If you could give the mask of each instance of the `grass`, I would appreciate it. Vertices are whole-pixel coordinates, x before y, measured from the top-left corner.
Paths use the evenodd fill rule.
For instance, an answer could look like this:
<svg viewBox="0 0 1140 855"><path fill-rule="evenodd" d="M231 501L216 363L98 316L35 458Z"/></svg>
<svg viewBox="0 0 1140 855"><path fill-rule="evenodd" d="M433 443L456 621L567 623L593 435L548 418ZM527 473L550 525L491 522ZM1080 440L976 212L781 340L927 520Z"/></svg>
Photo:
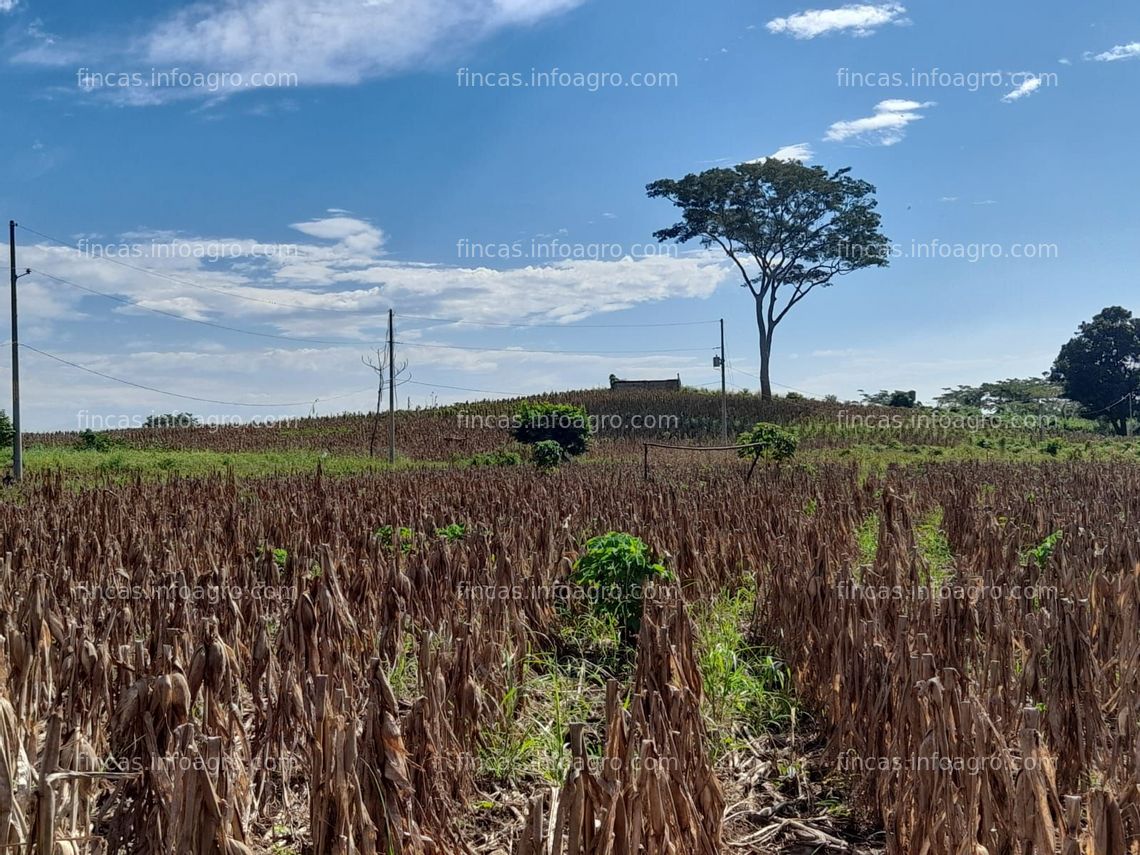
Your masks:
<svg viewBox="0 0 1140 855"><path fill-rule="evenodd" d="M859 568L873 566L878 553L878 542L880 523L880 518L878 512L872 512L866 516L856 531L856 536L859 552L859 559L858 564Z"/></svg>
<svg viewBox="0 0 1140 855"><path fill-rule="evenodd" d="M704 686L703 712L710 735L710 749L714 761L724 754L746 744L754 737L787 724L794 713L795 704L790 694L790 679L783 663L768 650L752 641L745 631L755 606L755 588L747 585L734 592L725 592L703 608L693 610L696 625L698 662Z"/></svg>
<svg viewBox="0 0 1140 855"><path fill-rule="evenodd" d="M140 475L144 477L199 476L232 470L236 477L262 477L276 474L315 472L319 463L325 474L335 475L359 472L445 467L445 463L421 461L398 460L393 468L380 459L357 456L342 456L310 451L264 452L233 452L141 450L121 448L105 451L80 450L58 447L32 447L25 450L24 458L25 472L31 474L52 472L58 470L79 480L92 480L104 477Z"/></svg>
<svg viewBox="0 0 1140 855"><path fill-rule="evenodd" d="M943 509L938 507L929 512L915 527L916 547L927 565L929 577L924 582L935 588L940 588L952 576L954 568L954 558L945 533L942 528L943 516Z"/></svg>
<svg viewBox="0 0 1140 855"><path fill-rule="evenodd" d="M543 652L527 655L519 668L515 662L508 661L504 673L520 675L509 684L498 704L501 719L497 725L485 731L478 758L480 774L497 782L527 780L559 785L564 781L572 760L568 745L569 726L573 722L598 722L604 714L605 682L607 674L586 660L560 661L552 654ZM596 747L600 750L600 739L595 739Z"/></svg>

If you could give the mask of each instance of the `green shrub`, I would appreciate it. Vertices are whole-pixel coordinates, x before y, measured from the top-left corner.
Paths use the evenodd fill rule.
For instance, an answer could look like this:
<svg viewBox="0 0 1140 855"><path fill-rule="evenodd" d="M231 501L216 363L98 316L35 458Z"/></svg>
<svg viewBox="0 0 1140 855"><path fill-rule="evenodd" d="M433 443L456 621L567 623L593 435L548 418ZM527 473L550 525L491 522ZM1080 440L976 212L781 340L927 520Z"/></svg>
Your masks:
<svg viewBox="0 0 1140 855"><path fill-rule="evenodd" d="M0 409L0 446L8 447L12 445L14 434L14 428L8 415L5 410Z"/></svg>
<svg viewBox="0 0 1140 855"><path fill-rule="evenodd" d="M494 451L477 453L468 458L460 461L461 465L476 467L491 467L514 466L522 464L522 458L517 452L506 449L499 449Z"/></svg>
<svg viewBox="0 0 1140 855"><path fill-rule="evenodd" d="M761 459L779 461L791 458L795 453L798 442L796 434L775 424L758 422L750 429L740 434L737 441L739 445L750 445L750 448L742 448L738 450L739 456L746 459Z"/></svg>
<svg viewBox="0 0 1140 855"><path fill-rule="evenodd" d="M397 532L391 525L384 525L377 529L374 534L386 550L393 550L397 541L396 537L398 534L398 544L400 551L406 555L413 552L415 533L410 527L400 527Z"/></svg>
<svg viewBox="0 0 1140 855"><path fill-rule="evenodd" d="M1055 438L1051 438L1040 445L1040 450L1051 456L1056 456L1066 447L1066 443L1062 440Z"/></svg>
<svg viewBox="0 0 1140 855"><path fill-rule="evenodd" d="M1043 541L1027 551L1024 556L1023 560L1031 560L1036 563L1039 569L1044 570L1046 564L1058 545L1063 540L1063 531L1057 530L1046 537Z"/></svg>
<svg viewBox="0 0 1140 855"><path fill-rule="evenodd" d="M111 450L116 446L114 441L107 433L97 433L88 428L79 433L75 446L76 450L105 452Z"/></svg>
<svg viewBox="0 0 1140 855"><path fill-rule="evenodd" d="M564 450L560 444L553 440L543 440L535 444L532 450L533 461L539 469L548 470L556 468L560 465L565 456Z"/></svg>
<svg viewBox="0 0 1140 855"><path fill-rule="evenodd" d="M264 544L260 544L256 551L256 555L259 559L268 554L272 556L273 563L280 569L284 569L289 557L288 551L284 548L271 548Z"/></svg>
<svg viewBox="0 0 1140 855"><path fill-rule="evenodd" d="M555 404L547 402L524 402L515 409L512 421L512 434L517 441L530 445L549 440L557 442L568 456L578 456L587 450L591 425L585 407L566 404Z"/></svg>
<svg viewBox="0 0 1140 855"><path fill-rule="evenodd" d="M462 523L453 523L444 527L436 529L436 535L449 542L453 542L464 539L467 533L467 526Z"/></svg>
<svg viewBox="0 0 1140 855"><path fill-rule="evenodd" d="M643 541L630 534L612 531L588 540L581 555L574 564L571 581L585 590L586 597L595 613L613 616L627 641L635 637L640 628L643 596L650 583L674 581L674 576L652 553Z"/></svg>

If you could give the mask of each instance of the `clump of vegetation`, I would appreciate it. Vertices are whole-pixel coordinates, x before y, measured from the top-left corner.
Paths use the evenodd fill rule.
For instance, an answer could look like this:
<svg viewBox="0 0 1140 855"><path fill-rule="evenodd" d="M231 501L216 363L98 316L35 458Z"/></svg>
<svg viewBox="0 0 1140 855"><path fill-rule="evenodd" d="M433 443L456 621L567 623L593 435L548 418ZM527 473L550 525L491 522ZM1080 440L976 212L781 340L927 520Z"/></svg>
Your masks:
<svg viewBox="0 0 1140 855"><path fill-rule="evenodd" d="M185 428L198 427L201 423L199 419L191 413L183 412L156 414L149 415L145 421L143 426L147 428Z"/></svg>
<svg viewBox="0 0 1140 855"><path fill-rule="evenodd" d="M14 428L8 415L5 410L0 409L0 446L6 447L11 445L14 437Z"/></svg>
<svg viewBox="0 0 1140 855"><path fill-rule="evenodd" d="M512 433L516 440L529 446L546 441L555 441L568 456L578 456L587 450L591 425L585 407L568 404L556 404L548 402L524 402L515 409L512 421Z"/></svg>
<svg viewBox="0 0 1140 855"><path fill-rule="evenodd" d="M271 554L274 564L279 568L283 570L288 560L288 551L284 548L269 548L263 544L257 548L257 556L260 558L267 554Z"/></svg>
<svg viewBox="0 0 1140 855"><path fill-rule="evenodd" d="M535 444L532 450L532 458L537 468L544 470L551 470L557 468L562 462L566 455L564 450L560 444L553 440L544 440Z"/></svg>
<svg viewBox="0 0 1140 855"><path fill-rule="evenodd" d="M912 390L905 391L901 390L888 391L882 390L873 394L863 393L863 403L871 405L886 406L898 408L913 408L918 406L916 391Z"/></svg>
<svg viewBox="0 0 1140 855"><path fill-rule="evenodd" d="M574 564L571 581L582 589L587 596L592 612L613 616L626 642L634 639L640 628L644 595L654 583L674 581L675 575L665 567L642 540L630 534L612 531L588 540L582 554Z"/></svg>
<svg viewBox="0 0 1140 855"><path fill-rule="evenodd" d="M704 688L704 713L714 740L712 748L715 757L746 742L752 737L786 723L793 713L794 703L789 694L790 680L786 666L768 650L753 642L744 630L755 606L755 585L747 585L734 593L726 592L698 610L694 620L698 638L697 652Z"/></svg>
<svg viewBox="0 0 1140 855"><path fill-rule="evenodd" d="M1026 551L1023 560L1031 560L1037 565L1039 569L1043 570L1046 564L1058 545L1063 540L1063 531L1057 530L1049 535L1037 545Z"/></svg>
<svg viewBox="0 0 1140 855"><path fill-rule="evenodd" d="M770 423L758 422L749 430L742 432L738 437L737 444L751 447L738 449L739 456L746 459L757 460L782 461L790 458L795 454L798 443L797 435L792 431Z"/></svg>
<svg viewBox="0 0 1140 855"><path fill-rule="evenodd" d="M516 466L522 463L521 454L507 449L499 449L494 451L477 453L460 461L460 465L479 468L484 467L495 467Z"/></svg>
<svg viewBox="0 0 1140 855"><path fill-rule="evenodd" d="M856 531L856 535L859 553L859 567L865 567L873 566L877 556L880 518L877 512L872 512L866 516Z"/></svg>
<svg viewBox="0 0 1140 855"><path fill-rule="evenodd" d="M436 535L449 542L455 542L464 539L467 534L467 528L466 524L460 523L452 523L446 526L436 529Z"/></svg>
<svg viewBox="0 0 1140 855"><path fill-rule="evenodd" d="M89 451L106 452L112 450L116 445L115 441L106 433L102 432L95 432L90 429L84 429L79 435L75 444L75 449L83 451Z"/></svg>
<svg viewBox="0 0 1140 855"><path fill-rule="evenodd" d="M953 571L954 559L946 534L942 527L944 511L939 506L925 516L915 528L916 547L926 563L929 575L926 583L935 588L941 587Z"/></svg>
<svg viewBox="0 0 1140 855"><path fill-rule="evenodd" d="M415 532L409 527L400 527L397 532L391 525L383 525L375 531L375 536L381 543L385 549L392 550L397 548L405 555L411 554L414 549Z"/></svg>

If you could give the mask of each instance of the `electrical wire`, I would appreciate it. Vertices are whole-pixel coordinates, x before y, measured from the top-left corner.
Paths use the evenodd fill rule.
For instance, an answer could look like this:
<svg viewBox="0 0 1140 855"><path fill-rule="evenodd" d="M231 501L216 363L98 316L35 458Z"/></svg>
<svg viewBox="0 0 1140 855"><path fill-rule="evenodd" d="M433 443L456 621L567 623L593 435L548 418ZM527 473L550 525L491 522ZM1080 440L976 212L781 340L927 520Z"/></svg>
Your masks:
<svg viewBox="0 0 1140 855"><path fill-rule="evenodd" d="M575 350L553 350L529 349L514 347L504 347L500 348L457 345L433 344L402 341L395 341L398 346L439 349L453 349L484 352L497 352L527 354L584 355L642 354L647 355L687 352L704 352L714 348L708 347L653 350L605 350L597 351Z"/></svg>
<svg viewBox="0 0 1140 855"><path fill-rule="evenodd" d="M562 324L554 323L514 323L442 318L401 314L400 317L404 319L463 325L502 327L520 329L536 328L575 329L611 329L673 327L705 325L719 323L719 319L711 320L684 322L641 323L617 324L581 324L574 322L570 322Z"/></svg>
<svg viewBox="0 0 1140 855"><path fill-rule="evenodd" d="M143 304L131 299L100 291L37 268L33 272L52 280L106 299L114 301L173 319L252 336L305 343L315 344L357 346L361 345L376 346L375 342L361 341L316 339L253 331L201 319L192 318Z"/></svg>
<svg viewBox="0 0 1140 855"><path fill-rule="evenodd" d="M103 255L98 255L94 258L155 277L190 287L217 293L231 298L266 304L297 311L321 311L337 313L361 311L355 308L340 309L326 306L302 306L236 293L230 290L211 287L138 266L129 264L118 259ZM22 229L78 253L79 251L69 243L60 239L20 224ZM326 295L304 291L307 296L321 297Z"/></svg>
<svg viewBox="0 0 1140 855"><path fill-rule="evenodd" d="M337 400L372 391L374 386L339 395L327 397L319 397L309 401L266 403L238 402L206 398L182 394L127 380L96 370L24 343L19 346L60 363L99 377L121 384L167 396L204 403L232 406L253 407L281 407L308 406L320 401Z"/></svg>

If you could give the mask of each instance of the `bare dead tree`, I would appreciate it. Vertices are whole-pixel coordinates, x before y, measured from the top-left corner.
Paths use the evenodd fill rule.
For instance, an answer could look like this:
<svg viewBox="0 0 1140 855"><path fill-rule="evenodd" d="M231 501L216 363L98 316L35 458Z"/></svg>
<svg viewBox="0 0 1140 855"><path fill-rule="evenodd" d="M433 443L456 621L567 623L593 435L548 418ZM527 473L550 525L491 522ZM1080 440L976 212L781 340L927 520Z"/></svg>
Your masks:
<svg viewBox="0 0 1140 855"><path fill-rule="evenodd" d="M369 448L369 457L374 457L374 446L381 417L384 390L389 367L389 361L387 349L377 349L375 357L361 357L363 363L375 372L378 380L377 401L370 435ZM408 364L405 360L396 367L394 376L398 378L407 370Z"/></svg>

